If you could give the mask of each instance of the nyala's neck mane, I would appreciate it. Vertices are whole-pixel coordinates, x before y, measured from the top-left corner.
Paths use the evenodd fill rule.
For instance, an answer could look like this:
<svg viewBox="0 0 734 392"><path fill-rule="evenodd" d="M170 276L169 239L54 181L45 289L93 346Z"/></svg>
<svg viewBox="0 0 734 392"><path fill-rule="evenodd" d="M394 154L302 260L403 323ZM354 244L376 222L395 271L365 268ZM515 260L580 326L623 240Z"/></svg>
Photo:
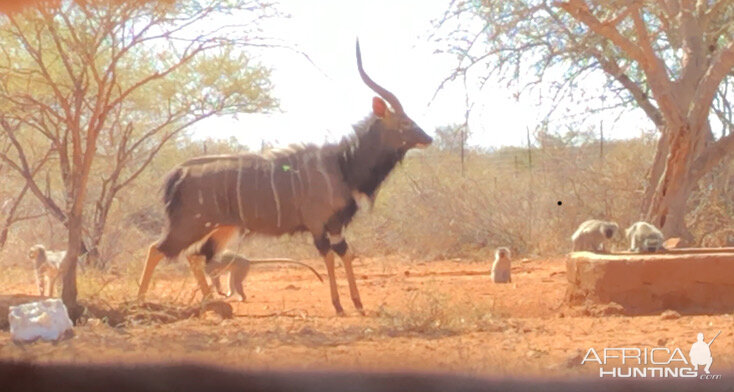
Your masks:
<svg viewBox="0 0 734 392"><path fill-rule="evenodd" d="M373 199L380 186L394 168L403 158L405 153L385 144L382 140L382 136L384 125L382 121L374 115L371 115L354 126L354 134L344 138L338 145L339 154L338 161L344 180L352 190L364 194Z"/></svg>

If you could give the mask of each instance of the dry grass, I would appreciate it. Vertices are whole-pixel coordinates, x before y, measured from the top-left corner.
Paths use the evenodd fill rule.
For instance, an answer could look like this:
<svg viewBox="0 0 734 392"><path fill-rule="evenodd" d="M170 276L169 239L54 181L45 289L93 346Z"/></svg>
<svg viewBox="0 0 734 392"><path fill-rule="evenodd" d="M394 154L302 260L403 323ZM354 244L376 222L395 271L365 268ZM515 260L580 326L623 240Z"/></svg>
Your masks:
<svg viewBox="0 0 734 392"><path fill-rule="evenodd" d="M391 336L407 336L441 337L471 332L488 331L502 331L506 326L501 318L495 314L493 305L487 302L479 304L472 301L458 300L441 291L435 284L432 288L415 291L410 294L405 305L402 309L393 309L382 306L378 311L382 333Z"/></svg>
<svg viewBox="0 0 734 392"><path fill-rule="evenodd" d="M388 179L380 191L375 204L361 209L347 233L350 245L361 256L399 257L405 259L436 260L456 258L480 260L490 258L496 246L509 246L517 257L564 255L570 248L569 237L579 223L592 217L613 220L624 227L640 219L640 203L645 184L646 168L650 166L655 140L645 138L606 143L603 158L595 144L576 146L550 143L532 150L532 165L525 149L506 148L495 151L468 150L462 177L460 156L450 152L433 149L411 153ZM146 247L157 238L163 219L158 195L162 176L175 164L187 156L202 153L194 141L178 150L164 152L141 178L120 194L119 201L111 211L100 247L102 264L125 275L130 273L127 269L140 269ZM689 225L698 242L707 246L734 244L734 163L716 169L702 180L690 201ZM51 249L63 249L65 244L64 228L50 217L20 223L12 228L8 243L0 252L1 265L19 265L25 263L25 255L29 246L41 242ZM308 233L278 238L252 238L237 247L250 257L274 257L313 258L318 257ZM232 145L222 145L216 152L232 150Z"/></svg>

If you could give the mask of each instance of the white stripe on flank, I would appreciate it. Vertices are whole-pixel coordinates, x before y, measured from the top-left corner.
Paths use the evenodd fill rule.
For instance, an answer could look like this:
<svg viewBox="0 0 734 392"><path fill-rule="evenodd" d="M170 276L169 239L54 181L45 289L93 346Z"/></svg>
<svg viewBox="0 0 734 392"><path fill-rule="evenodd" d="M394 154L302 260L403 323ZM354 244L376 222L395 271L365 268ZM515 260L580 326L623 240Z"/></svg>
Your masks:
<svg viewBox="0 0 734 392"><path fill-rule="evenodd" d="M317 169L323 176L326 182L327 190L328 193L330 206L334 206L333 194L333 190L331 180L327 173L323 164L322 155L322 151L318 149L317 156Z"/></svg>
<svg viewBox="0 0 734 392"><path fill-rule="evenodd" d="M225 216L229 216L231 212L231 204L229 196L229 169L228 165L224 165L224 169L222 170L224 177L224 194L223 198L226 207ZM221 170L221 164L220 167Z"/></svg>
<svg viewBox="0 0 734 392"><path fill-rule="evenodd" d="M301 170L306 170L305 165L302 164L302 155L304 154L299 154L301 155L296 156L296 164L298 168L295 172L296 177L298 181L300 194L299 194L302 198L304 195L304 187L303 180L301 176Z"/></svg>
<svg viewBox="0 0 734 392"><path fill-rule="evenodd" d="M236 190L237 194L237 198L238 210L239 216L243 224L245 223L245 218L243 214L242 207L242 199L241 190L242 186L241 186L243 163L243 159L241 156L238 160L237 184Z"/></svg>
<svg viewBox="0 0 734 392"><path fill-rule="evenodd" d="M306 184L307 188L306 192L310 193L311 187L311 180L310 175L311 167L309 167L310 160L311 154L309 153L305 154L301 157L302 161L302 165L301 166L306 176Z"/></svg>
<svg viewBox="0 0 734 392"><path fill-rule="evenodd" d="M201 172L199 173L199 177L198 198L198 202L202 207L204 203L203 193L202 195L202 190L204 179L204 175L207 171L208 162L204 163L201 167Z"/></svg>
<svg viewBox="0 0 734 392"><path fill-rule="evenodd" d="M216 193L212 194L214 203L217 213L218 217L222 215L222 211L219 203L218 198Z"/></svg>
<svg viewBox="0 0 734 392"><path fill-rule="evenodd" d="M296 200L296 192L294 174L295 171L293 163L290 156L287 157L288 161L289 167L288 173L291 185L292 196L292 200Z"/></svg>
<svg viewBox="0 0 734 392"><path fill-rule="evenodd" d="M254 214L255 218L259 218L259 203L260 205L259 198L259 179L261 166L259 161L253 164L253 173L255 177L254 182L253 192L254 208Z"/></svg>
<svg viewBox="0 0 734 392"><path fill-rule="evenodd" d="M271 160L270 162L271 166L271 173L270 177L271 187L273 194L276 206L277 214L277 227L281 227L281 217L280 202L279 198L275 184L275 178L274 180L275 172L275 166L276 168L275 162Z"/></svg>
<svg viewBox="0 0 734 392"><path fill-rule="evenodd" d="M221 216L222 214L221 208L219 204L218 197L216 190L218 189L214 189L212 195L212 196L217 213L218 216ZM215 169L214 172L215 176L219 171L220 163L220 161L215 161L214 165Z"/></svg>

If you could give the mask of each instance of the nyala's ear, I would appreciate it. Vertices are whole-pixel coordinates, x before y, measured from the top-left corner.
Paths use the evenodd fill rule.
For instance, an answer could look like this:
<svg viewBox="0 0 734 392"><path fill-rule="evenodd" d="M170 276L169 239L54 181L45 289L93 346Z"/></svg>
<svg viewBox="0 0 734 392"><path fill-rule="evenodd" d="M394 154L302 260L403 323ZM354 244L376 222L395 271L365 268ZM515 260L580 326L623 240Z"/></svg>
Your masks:
<svg viewBox="0 0 734 392"><path fill-rule="evenodd" d="M372 107L373 105L373 112L376 116L380 118L384 118L386 114L387 108L387 106L384 100L378 97L374 97L373 100Z"/></svg>

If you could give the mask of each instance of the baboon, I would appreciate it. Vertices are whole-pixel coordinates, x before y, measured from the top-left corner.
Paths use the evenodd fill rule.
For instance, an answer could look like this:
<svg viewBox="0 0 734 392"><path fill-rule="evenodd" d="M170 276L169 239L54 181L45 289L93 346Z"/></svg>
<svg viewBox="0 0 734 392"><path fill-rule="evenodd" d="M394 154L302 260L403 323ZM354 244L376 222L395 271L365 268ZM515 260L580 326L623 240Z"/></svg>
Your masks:
<svg viewBox="0 0 734 392"><path fill-rule="evenodd" d="M246 296L243 289L243 283L247 276L251 265L279 263L285 263L303 266L311 270L322 283L323 281L321 275L309 265L298 261L286 258L258 259L249 259L230 251L225 251L206 264L206 270L212 281L212 284L219 294L229 297L236 293L239 297L240 301L246 301ZM229 284L228 293L224 293L221 287L220 276L226 272L230 273L228 278Z"/></svg>
<svg viewBox="0 0 734 392"><path fill-rule="evenodd" d="M55 284L59 274L61 264L66 254L66 251L47 251L43 245L38 244L31 247L29 253L29 258L33 263L36 279L37 286L39 290L39 295L44 296L47 288L49 297L53 297Z"/></svg>
<svg viewBox="0 0 734 392"><path fill-rule="evenodd" d="M581 251L606 252L604 245L606 241L611 240L614 235L618 232L619 228L618 224L613 222L597 220L587 220L581 224L571 237L573 244L573 251Z"/></svg>
<svg viewBox="0 0 734 392"><path fill-rule="evenodd" d="M662 245L664 240L664 236L662 232L652 224L642 221L640 221L633 224L625 231L626 237L630 243L630 251L639 253L646 252L655 252L663 249Z"/></svg>
<svg viewBox="0 0 734 392"><path fill-rule="evenodd" d="M501 247L496 250L495 255L495 259L493 265L492 264L491 276L494 283L511 283L511 253L509 249L505 247Z"/></svg>

